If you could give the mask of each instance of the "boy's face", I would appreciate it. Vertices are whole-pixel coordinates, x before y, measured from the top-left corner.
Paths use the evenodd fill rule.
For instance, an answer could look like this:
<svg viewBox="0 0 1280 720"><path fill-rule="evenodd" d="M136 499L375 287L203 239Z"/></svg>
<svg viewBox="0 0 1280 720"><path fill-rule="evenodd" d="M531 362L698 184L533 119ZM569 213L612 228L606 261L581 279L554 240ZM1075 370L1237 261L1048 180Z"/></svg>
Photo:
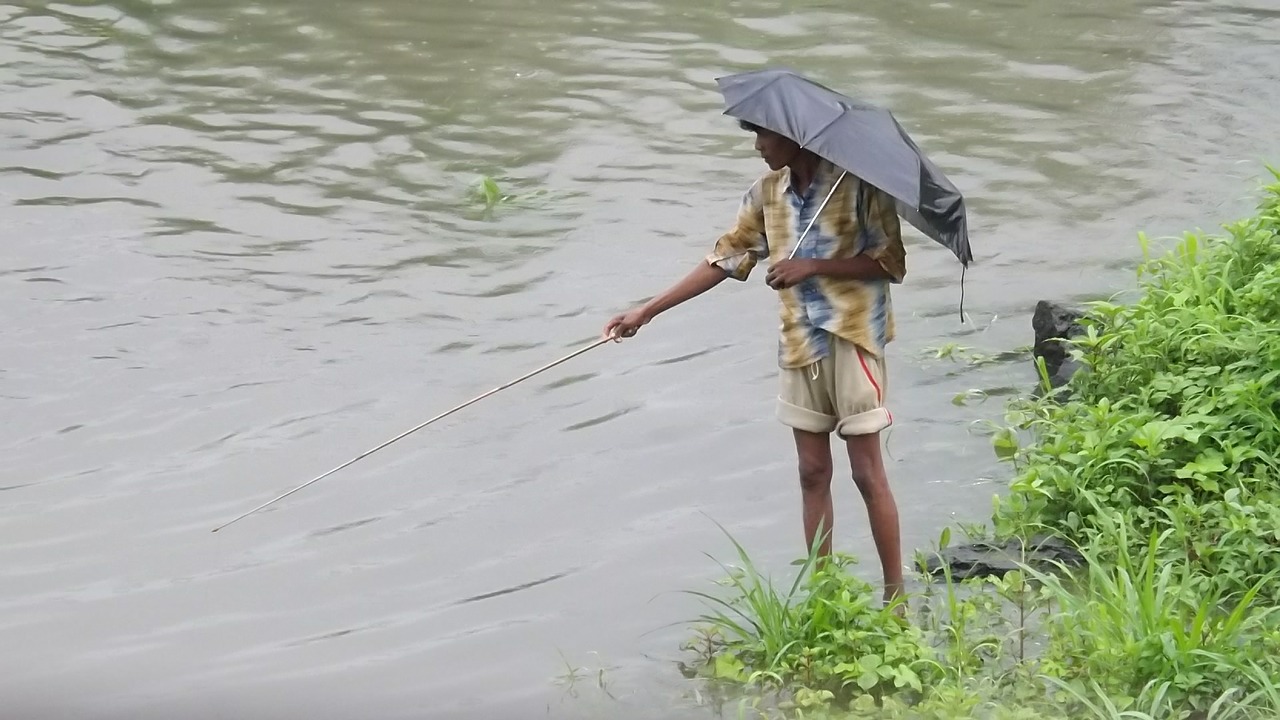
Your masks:
<svg viewBox="0 0 1280 720"><path fill-rule="evenodd" d="M799 144L784 136L763 128L756 131L756 139L754 147L764 160L771 170L778 170L786 166L793 161L801 149Z"/></svg>

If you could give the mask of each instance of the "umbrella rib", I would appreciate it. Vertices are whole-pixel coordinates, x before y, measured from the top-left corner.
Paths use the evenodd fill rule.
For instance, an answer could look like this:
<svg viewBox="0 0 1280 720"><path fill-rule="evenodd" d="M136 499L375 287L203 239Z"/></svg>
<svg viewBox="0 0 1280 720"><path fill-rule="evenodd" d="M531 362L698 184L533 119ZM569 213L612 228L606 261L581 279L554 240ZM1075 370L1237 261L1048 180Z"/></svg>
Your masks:
<svg viewBox="0 0 1280 720"><path fill-rule="evenodd" d="M725 110L723 114L732 115L734 108L740 106L745 102L758 95L780 80L782 76L775 76L749 94L739 100L734 106ZM780 133L782 132L774 128L767 128Z"/></svg>
<svg viewBox="0 0 1280 720"><path fill-rule="evenodd" d="M810 144L818 138L828 129L841 119L848 111L848 107L836 115L833 119L812 135Z"/></svg>

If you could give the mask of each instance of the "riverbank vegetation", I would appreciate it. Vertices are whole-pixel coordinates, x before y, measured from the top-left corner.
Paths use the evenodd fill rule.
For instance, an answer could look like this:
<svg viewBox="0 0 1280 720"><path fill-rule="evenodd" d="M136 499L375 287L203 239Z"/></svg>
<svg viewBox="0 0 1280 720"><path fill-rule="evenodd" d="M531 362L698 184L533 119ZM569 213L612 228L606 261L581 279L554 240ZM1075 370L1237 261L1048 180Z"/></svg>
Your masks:
<svg viewBox="0 0 1280 720"><path fill-rule="evenodd" d="M1143 258L1137 299L1129 304L1093 303L1072 346L1085 368L1066 387L1010 402L1006 425L994 434L995 449L1013 468L1009 491L996 500L991 528L997 540L1051 534L1078 546L1085 562L1077 567L1031 566L993 578L953 580L946 572L909 598L906 620L880 605L877 591L850 572L851 558L839 556L819 567L810 556L781 590L757 571L743 548L718 590L701 594L708 608L687 648L695 660L688 667L746 717L866 718L1214 718L1220 720L1280 717L1280 178L1277 174L1254 216L1226 227L1220 236L1187 235L1170 251ZM916 557L922 576L928 558ZM946 529L938 545L952 542Z"/></svg>

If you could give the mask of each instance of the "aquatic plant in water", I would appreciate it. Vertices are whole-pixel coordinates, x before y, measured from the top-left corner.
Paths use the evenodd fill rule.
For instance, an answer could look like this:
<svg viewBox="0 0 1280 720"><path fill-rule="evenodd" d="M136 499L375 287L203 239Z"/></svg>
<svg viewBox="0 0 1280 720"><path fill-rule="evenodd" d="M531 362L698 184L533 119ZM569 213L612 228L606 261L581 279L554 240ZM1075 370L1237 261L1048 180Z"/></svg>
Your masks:
<svg viewBox="0 0 1280 720"><path fill-rule="evenodd" d="M547 191L541 189L525 193L513 194L506 191L495 178L484 174L472 182L468 189L469 195L473 202L483 205L486 210L492 210L500 206L519 205L526 205L536 198L548 197Z"/></svg>
<svg viewBox="0 0 1280 720"><path fill-rule="evenodd" d="M489 176L482 176L473 183L470 189L472 198L491 208L510 200L511 196L505 194L495 179Z"/></svg>

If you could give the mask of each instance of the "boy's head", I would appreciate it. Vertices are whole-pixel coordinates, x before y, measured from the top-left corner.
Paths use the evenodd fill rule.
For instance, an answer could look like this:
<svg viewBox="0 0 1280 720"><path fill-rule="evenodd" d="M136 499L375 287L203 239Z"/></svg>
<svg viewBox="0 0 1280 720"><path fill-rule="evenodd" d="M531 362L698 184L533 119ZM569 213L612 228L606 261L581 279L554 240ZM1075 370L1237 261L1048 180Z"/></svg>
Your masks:
<svg viewBox="0 0 1280 720"><path fill-rule="evenodd" d="M756 135L755 148L764 160L771 170L778 170L792 163L803 150L800 145L791 139L767 129L744 120L738 122L741 128Z"/></svg>

